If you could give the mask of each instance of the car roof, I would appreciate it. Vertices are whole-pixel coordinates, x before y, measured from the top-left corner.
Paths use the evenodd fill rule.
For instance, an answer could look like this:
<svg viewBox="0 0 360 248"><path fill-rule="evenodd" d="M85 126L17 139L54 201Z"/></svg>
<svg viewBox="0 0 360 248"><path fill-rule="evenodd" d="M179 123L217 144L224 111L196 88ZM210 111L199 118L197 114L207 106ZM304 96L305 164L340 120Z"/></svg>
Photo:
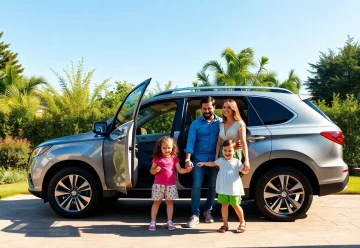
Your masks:
<svg viewBox="0 0 360 248"><path fill-rule="evenodd" d="M285 95L291 95L298 96L287 89L278 88L274 87L265 87L243 86L217 86L213 87L200 87L178 88L164 91L142 101L142 105L156 100L165 100L182 98L195 97L193 98L200 97L210 96L217 97L224 97L247 96L257 96L270 97L278 99Z"/></svg>

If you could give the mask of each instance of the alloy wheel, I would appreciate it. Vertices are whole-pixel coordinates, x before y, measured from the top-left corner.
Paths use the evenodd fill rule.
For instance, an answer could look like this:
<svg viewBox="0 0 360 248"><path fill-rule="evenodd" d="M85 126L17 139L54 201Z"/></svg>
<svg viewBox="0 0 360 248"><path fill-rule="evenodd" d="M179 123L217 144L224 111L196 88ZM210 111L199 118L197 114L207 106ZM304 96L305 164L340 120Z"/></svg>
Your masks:
<svg viewBox="0 0 360 248"><path fill-rule="evenodd" d="M279 175L272 178L265 186L263 194L264 199L267 206L270 210L276 214L283 215L290 215L294 213L300 209L304 202L305 196L305 192L304 187L299 180L292 176L288 175Z"/></svg>
<svg viewBox="0 0 360 248"><path fill-rule="evenodd" d="M81 211L87 207L91 200L92 194L92 190L90 185L88 181L83 177L75 174L71 174L64 177L56 184L54 195L55 195L55 199L59 207L68 212L77 212Z"/></svg>

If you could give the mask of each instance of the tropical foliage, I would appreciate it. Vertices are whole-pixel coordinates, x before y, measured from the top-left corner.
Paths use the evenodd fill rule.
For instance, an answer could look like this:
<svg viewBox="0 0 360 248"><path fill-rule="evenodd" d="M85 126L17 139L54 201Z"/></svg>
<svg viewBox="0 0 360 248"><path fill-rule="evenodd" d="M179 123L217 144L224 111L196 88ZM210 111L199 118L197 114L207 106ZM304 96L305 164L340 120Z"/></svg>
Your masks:
<svg viewBox="0 0 360 248"><path fill-rule="evenodd" d="M63 70L65 77L64 77L57 72L52 70L58 79L62 90L59 93L52 85L48 84L40 94L46 106L46 113L53 115L57 115L61 114L68 115L80 115L90 111L100 115L100 110L101 102L99 101L100 95L106 88L110 79L106 79L99 84L95 86L93 92L91 92L91 85L95 69L83 75L84 63L83 58L78 64L77 68L74 68L74 64L72 62L71 66Z"/></svg>
<svg viewBox="0 0 360 248"><path fill-rule="evenodd" d="M301 80L294 74L294 70L291 71L288 79L281 83L277 79L277 75L275 72L271 71L266 68L269 63L269 59L263 55L259 61L258 66L255 62L254 51L250 47L243 50L236 54L231 48L226 48L220 56L225 60L225 69L219 61L214 60L207 62L203 67L201 71L197 73L197 81L193 82L193 86L272 86L286 88L296 93L299 91L301 84ZM255 67L255 71L253 71Z"/></svg>

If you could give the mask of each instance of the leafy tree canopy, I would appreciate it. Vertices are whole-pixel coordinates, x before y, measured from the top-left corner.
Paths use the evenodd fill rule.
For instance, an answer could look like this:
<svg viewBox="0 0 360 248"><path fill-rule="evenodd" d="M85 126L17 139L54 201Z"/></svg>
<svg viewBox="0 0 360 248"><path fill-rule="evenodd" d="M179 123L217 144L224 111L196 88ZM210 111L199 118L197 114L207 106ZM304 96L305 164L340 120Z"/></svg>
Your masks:
<svg viewBox="0 0 360 248"><path fill-rule="evenodd" d="M346 94L353 94L356 96L360 91L360 47L358 43L354 41L353 37L348 36L348 38L343 48L338 48L337 52L331 49L327 52L320 52L319 61L314 64L309 63L311 70L308 71L312 74L307 80L305 84L310 92L317 98L326 100L326 102L330 103L334 93L338 93L341 100L342 99L346 99Z"/></svg>
<svg viewBox="0 0 360 248"><path fill-rule="evenodd" d="M9 49L10 44L6 44L5 42L1 41L2 35L3 37L3 32L0 32L0 71L5 69L7 63L8 64L13 65L17 74L21 74L22 73L24 69L23 70L22 66L17 59L18 53L15 53L10 50Z"/></svg>

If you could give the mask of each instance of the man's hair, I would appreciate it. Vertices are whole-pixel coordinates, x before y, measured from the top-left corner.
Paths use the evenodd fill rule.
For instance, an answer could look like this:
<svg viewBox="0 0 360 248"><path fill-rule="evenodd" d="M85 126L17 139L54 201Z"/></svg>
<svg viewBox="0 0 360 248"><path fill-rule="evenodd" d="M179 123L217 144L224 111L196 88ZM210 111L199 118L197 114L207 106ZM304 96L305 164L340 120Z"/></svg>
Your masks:
<svg viewBox="0 0 360 248"><path fill-rule="evenodd" d="M215 99L213 97L209 96L202 98L200 102L200 106L202 107L202 104L205 103L212 103L213 106L215 106Z"/></svg>

